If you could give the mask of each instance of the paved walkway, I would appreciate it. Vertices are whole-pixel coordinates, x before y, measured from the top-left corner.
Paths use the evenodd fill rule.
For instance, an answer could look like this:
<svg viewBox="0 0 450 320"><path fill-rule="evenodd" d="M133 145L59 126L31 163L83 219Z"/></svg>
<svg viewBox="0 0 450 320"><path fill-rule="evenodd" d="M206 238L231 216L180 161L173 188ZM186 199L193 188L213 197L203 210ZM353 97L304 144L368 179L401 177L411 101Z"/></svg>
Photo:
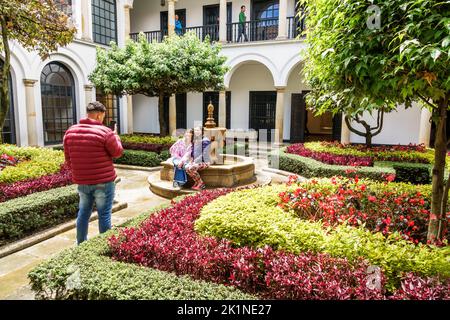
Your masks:
<svg viewBox="0 0 450 320"><path fill-rule="evenodd" d="M33 299L34 296L29 286L27 275L30 270L41 262L57 254L64 249L75 246L76 242L76 230L72 229L57 236L23 250L0 259L0 300L7 299ZM118 175L121 179L116 191L116 200L129 203L127 208L113 214L112 223L116 225L123 223L130 219L155 206L169 202L169 200L164 199L151 193L148 187L147 179L150 173L145 171L117 169ZM267 152L258 150L257 154L253 154L257 171L267 167ZM98 234L98 221L92 221L89 226L89 238ZM275 174L264 173L271 176L273 184L281 182L286 178Z"/></svg>
<svg viewBox="0 0 450 320"><path fill-rule="evenodd" d="M33 299L34 296L28 284L28 280L27 275L30 270L41 262L50 258L64 249L75 246L76 242L76 230L72 229L55 237L13 254L0 259L0 300L7 299ZM113 225L118 225L132 218L153 207L165 203L169 201L159 197L151 193L148 187L147 178L150 172L134 170L127 170L117 169L117 173L121 180L117 187L116 196L116 201L129 203L127 208L113 214L112 221ZM98 222L94 221L89 224L89 238L98 234Z"/></svg>

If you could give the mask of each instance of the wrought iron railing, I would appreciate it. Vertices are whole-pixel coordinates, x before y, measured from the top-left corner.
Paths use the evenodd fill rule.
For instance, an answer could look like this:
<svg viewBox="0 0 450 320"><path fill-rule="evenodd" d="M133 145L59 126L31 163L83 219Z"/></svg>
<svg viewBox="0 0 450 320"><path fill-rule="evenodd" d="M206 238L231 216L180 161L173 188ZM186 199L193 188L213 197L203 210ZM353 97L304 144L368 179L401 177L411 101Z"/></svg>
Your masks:
<svg viewBox="0 0 450 320"><path fill-rule="evenodd" d="M163 39L163 32L160 30L156 30L158 31L151 31L143 32L148 42L161 42ZM138 39L139 33L130 33L130 38L135 41L139 40Z"/></svg>

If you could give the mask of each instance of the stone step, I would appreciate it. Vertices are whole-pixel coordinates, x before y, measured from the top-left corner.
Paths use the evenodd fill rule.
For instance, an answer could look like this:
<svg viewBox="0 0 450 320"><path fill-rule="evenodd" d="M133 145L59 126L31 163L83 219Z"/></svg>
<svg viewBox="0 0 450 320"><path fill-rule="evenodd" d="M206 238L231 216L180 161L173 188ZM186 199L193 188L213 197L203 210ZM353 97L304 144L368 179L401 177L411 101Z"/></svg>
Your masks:
<svg viewBox="0 0 450 320"><path fill-rule="evenodd" d="M194 190L185 188L174 188L172 182L165 180L160 180L159 174L151 174L148 179L150 189L153 193L157 195L168 199L172 199L179 196L185 195L189 195L198 192ZM236 187L239 188L249 186L257 185L262 186L269 185L272 181L271 176L267 175L260 171L257 171L253 182L243 185Z"/></svg>

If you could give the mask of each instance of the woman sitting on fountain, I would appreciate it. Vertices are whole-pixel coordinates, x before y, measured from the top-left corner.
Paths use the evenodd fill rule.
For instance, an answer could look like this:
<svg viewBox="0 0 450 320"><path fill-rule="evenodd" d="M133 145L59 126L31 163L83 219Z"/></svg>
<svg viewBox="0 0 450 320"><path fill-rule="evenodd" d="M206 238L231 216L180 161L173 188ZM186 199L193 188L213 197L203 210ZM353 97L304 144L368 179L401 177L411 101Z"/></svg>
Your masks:
<svg viewBox="0 0 450 320"><path fill-rule="evenodd" d="M193 128L185 131L184 137L179 139L175 144L173 144L169 151L171 155L171 160L174 165L174 179L173 184L174 188L178 188L183 186L187 181L185 169L185 165L189 162L191 145L192 144Z"/></svg>
<svg viewBox="0 0 450 320"><path fill-rule="evenodd" d="M195 183L192 189L195 190L202 190L206 188L205 184L200 176L199 171L203 170L209 167L211 162L210 157L210 149L211 141L206 137L204 135L203 127L195 127L194 130L194 134L192 139L192 143L190 147L190 160L186 167L186 171L189 176L193 179Z"/></svg>

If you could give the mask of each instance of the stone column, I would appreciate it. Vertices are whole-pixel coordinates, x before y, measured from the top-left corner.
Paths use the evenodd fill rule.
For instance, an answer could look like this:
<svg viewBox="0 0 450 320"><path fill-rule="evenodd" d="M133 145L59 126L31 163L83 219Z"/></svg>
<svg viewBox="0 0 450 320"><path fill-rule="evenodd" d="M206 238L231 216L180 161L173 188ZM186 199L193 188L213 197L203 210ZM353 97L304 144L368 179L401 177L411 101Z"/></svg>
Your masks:
<svg viewBox="0 0 450 320"><path fill-rule="evenodd" d="M220 0L219 27L219 40L222 44L227 42L227 0Z"/></svg>
<svg viewBox="0 0 450 320"><path fill-rule="evenodd" d="M176 0L168 0L168 36L171 36L175 34L175 4Z"/></svg>
<svg viewBox="0 0 450 320"><path fill-rule="evenodd" d="M342 117L341 130L341 143L344 144L349 144L350 142L350 131L345 121L345 116L343 113Z"/></svg>
<svg viewBox="0 0 450 320"><path fill-rule="evenodd" d="M275 135L278 137L278 141L275 141L275 143L283 143L284 121L284 113L285 91L285 87L277 87L276 90L277 90L276 107L276 111L275 128L278 132L279 133Z"/></svg>
<svg viewBox="0 0 450 320"><path fill-rule="evenodd" d="M84 86L85 96L85 102L86 106L85 107L91 102L96 101L93 98L93 85L86 85Z"/></svg>
<svg viewBox="0 0 450 320"><path fill-rule="evenodd" d="M220 91L219 94L219 113L218 126L222 128L226 128L226 91Z"/></svg>
<svg viewBox="0 0 450 320"><path fill-rule="evenodd" d="M82 40L88 41L92 41L92 22L91 24L92 19L91 10L90 11L91 5L91 0L82 0L81 3L81 21L82 37L81 35Z"/></svg>
<svg viewBox="0 0 450 320"><path fill-rule="evenodd" d="M430 142L431 128L431 122L430 120L432 115L430 111L426 108L422 108L420 120L419 136L419 140L418 143L421 144L423 143L426 147L429 147Z"/></svg>
<svg viewBox="0 0 450 320"><path fill-rule="evenodd" d="M128 1L124 6L124 37L125 41L129 39L130 37L131 28L130 21L130 9L132 9L132 2L134 1ZM133 125L133 102L131 94L126 96L127 102L127 133L131 134L134 130Z"/></svg>
<svg viewBox="0 0 450 320"><path fill-rule="evenodd" d="M23 79L25 87L26 101L27 125L28 135L28 146L38 146L37 120L36 117L35 97L34 92L34 86L37 80L27 79Z"/></svg>
<svg viewBox="0 0 450 320"><path fill-rule="evenodd" d="M280 0L279 5L279 14L278 31L278 35L277 39L282 40L287 38L287 0Z"/></svg>
<svg viewBox="0 0 450 320"><path fill-rule="evenodd" d="M176 126L176 96L174 95L172 95L169 100L169 135L172 135L175 131L177 129Z"/></svg>

